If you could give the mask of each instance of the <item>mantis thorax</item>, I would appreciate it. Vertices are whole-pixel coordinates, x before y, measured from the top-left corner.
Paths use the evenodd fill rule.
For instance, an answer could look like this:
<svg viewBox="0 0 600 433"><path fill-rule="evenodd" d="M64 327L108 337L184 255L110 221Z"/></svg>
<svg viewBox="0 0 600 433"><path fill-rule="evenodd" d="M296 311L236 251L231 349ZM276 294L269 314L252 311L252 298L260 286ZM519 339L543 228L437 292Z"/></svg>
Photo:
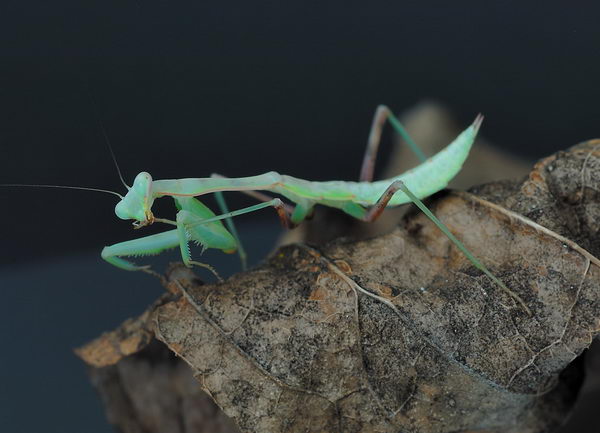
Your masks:
<svg viewBox="0 0 600 433"><path fill-rule="evenodd" d="M152 192L152 178L150 174L146 172L141 172L136 177L132 186L127 193L119 202L115 208L115 212L118 218L126 220L131 219L136 220L133 225L137 228L154 223L154 218L151 209L154 199Z"/></svg>

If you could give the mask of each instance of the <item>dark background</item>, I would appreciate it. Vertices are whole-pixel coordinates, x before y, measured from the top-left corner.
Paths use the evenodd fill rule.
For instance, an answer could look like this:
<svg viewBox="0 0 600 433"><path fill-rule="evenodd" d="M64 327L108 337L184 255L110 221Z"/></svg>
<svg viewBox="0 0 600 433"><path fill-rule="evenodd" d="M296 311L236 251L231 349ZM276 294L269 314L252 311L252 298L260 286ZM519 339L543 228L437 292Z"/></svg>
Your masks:
<svg viewBox="0 0 600 433"><path fill-rule="evenodd" d="M435 98L450 107L465 126L481 111L487 116L483 133L506 150L534 159L600 134L598 119L600 48L600 3L545 1L460 2L246 1L193 1L123 0L49 1L3 0L0 6L0 183L45 183L101 187L123 192L103 139L103 124L128 182L142 169L157 178L202 177L216 171L229 176L250 175L272 170L314 180L356 179L373 111L380 102L402 112L424 98ZM70 349L142 310L162 289L147 276L123 272L100 261L101 246L132 238L131 226L113 216L113 196L73 191L1 188L0 193L0 289L4 300L0 305L0 430L14 432L108 432L101 409ZM274 212L265 211L238 219L255 263L266 253L279 228ZM231 194L231 207L237 208L250 202ZM230 258L220 269L231 272L237 266Z"/></svg>

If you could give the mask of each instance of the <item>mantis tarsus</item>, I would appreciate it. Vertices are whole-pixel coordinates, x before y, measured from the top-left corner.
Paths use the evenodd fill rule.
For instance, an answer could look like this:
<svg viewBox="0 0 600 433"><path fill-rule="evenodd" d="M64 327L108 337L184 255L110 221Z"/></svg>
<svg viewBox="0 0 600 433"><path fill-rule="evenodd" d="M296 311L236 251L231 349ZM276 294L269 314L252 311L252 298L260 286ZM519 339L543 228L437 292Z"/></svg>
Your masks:
<svg viewBox="0 0 600 433"><path fill-rule="evenodd" d="M229 178L214 174L209 178L189 178L169 180L153 180L148 172L139 173L126 194L115 207L115 213L121 219L134 221L134 227L139 228L158 222L174 226L172 230L108 246L102 250L102 258L121 269L132 271L140 270L153 273L148 267L134 264L122 257L152 255L179 246L183 262L188 266L197 265L205 267L216 273L209 265L192 261L188 243L193 240L204 248L215 248L230 253L238 250L245 267L245 255L231 219L233 217L268 207L275 208L284 227L293 228L309 216L316 204L337 208L358 219L369 222L376 220L387 206L396 206L412 202L428 216L433 222L464 254L471 262L524 308L530 315L530 310L523 301L481 263L427 208L420 200L446 187L448 183L460 170L468 155L483 120L481 115L448 146L427 160L387 107L379 105L374 117L362 166L359 182L330 181L326 182L313 182L273 172L251 177ZM416 167L400 175L387 180L373 181L373 171L382 130L387 119L423 162ZM258 198L262 203L235 211L229 212L221 194L225 191L245 192ZM151 210L154 199L171 195L178 210L176 220L155 217ZM195 197L215 192L222 214L216 215ZM263 190L279 194L294 203L293 207L259 192ZM220 220L225 220L227 230Z"/></svg>

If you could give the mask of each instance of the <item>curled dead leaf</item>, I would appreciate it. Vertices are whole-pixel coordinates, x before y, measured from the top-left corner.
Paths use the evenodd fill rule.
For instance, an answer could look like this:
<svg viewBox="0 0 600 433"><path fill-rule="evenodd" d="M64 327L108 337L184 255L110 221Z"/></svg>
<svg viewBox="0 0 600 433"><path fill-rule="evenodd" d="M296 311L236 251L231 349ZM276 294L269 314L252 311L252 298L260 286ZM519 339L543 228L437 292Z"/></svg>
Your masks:
<svg viewBox="0 0 600 433"><path fill-rule="evenodd" d="M264 265L215 285L196 285L191 278L182 284L172 280L184 296L153 309L154 335L189 365L200 385L243 432L454 432L458 431L539 432L554 430L569 412L581 383L577 359L600 329L600 276L598 239L600 159L597 144L589 142L540 161L525 182L502 182L485 185L467 193L441 193L429 201L434 211L497 276L528 305L534 315L527 315L521 306L474 267L422 214L410 212L401 227L384 236L358 242L340 240L320 247L297 245L282 248Z"/></svg>

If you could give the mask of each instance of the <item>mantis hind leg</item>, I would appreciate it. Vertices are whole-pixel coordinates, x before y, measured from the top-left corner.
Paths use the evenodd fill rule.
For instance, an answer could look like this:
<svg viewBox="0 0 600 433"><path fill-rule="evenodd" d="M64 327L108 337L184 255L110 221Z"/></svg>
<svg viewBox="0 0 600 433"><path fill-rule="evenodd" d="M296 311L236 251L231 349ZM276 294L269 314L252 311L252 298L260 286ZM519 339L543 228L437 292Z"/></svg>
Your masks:
<svg viewBox="0 0 600 433"><path fill-rule="evenodd" d="M352 202L345 203L342 210L353 217L366 222L373 222L380 216L393 196L400 188L401 181L394 181L384 192L374 205L367 209L359 204Z"/></svg>
<svg viewBox="0 0 600 433"><path fill-rule="evenodd" d="M379 105L376 110L372 123L370 132L368 138L367 147L364 156L359 180L362 182L370 182L373 180L375 163L380 142L383 128L387 119L389 122L396 131L408 144L411 149L422 162L426 160L426 156L410 136L399 121L388 107L384 105Z"/></svg>
<svg viewBox="0 0 600 433"><path fill-rule="evenodd" d="M394 181L399 185L397 185L424 214L432 221L467 258L474 266L480 270L502 289L506 293L511 297L531 316L531 311L522 299L515 293L511 290L500 280L466 248L463 243L452 234L445 224L444 224L431 212L423 202L410 191L402 181Z"/></svg>
<svg viewBox="0 0 600 433"><path fill-rule="evenodd" d="M351 202L342 209L353 216L370 223L379 217L394 194L399 190L406 194L411 201L420 209L465 256L474 266L480 270L519 304L521 305L528 315L531 315L531 311L520 297L510 289L500 280L481 262L473 255L459 239L457 239L444 223L440 221L418 197L412 193L408 187L401 180L396 180L386 189L375 205L368 209L366 209L359 205Z"/></svg>

